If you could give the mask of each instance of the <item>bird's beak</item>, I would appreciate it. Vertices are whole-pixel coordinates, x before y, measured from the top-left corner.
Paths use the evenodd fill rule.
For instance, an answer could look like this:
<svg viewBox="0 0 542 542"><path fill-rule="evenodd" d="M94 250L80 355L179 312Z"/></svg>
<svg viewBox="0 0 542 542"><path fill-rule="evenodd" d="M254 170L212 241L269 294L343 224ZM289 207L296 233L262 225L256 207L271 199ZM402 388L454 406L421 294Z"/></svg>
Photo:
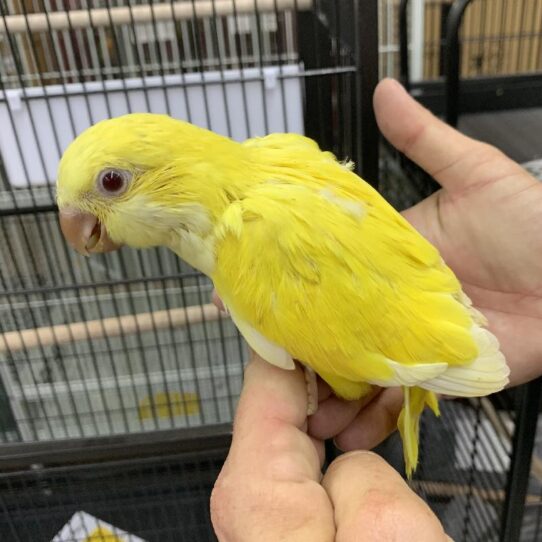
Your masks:
<svg viewBox="0 0 542 542"><path fill-rule="evenodd" d="M99 221L96 217L91 214L71 208L64 208L60 210L59 217L61 230L65 238L72 248L81 254L87 256L93 253L103 253L112 251L120 248L120 245L112 241L108 235L106 228Z"/></svg>

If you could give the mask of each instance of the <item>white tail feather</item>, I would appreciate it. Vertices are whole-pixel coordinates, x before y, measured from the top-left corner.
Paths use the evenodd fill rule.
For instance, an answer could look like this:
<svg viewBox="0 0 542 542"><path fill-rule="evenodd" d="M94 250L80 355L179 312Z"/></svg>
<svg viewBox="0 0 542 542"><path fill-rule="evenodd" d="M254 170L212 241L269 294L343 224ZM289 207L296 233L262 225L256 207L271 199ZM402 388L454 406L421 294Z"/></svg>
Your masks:
<svg viewBox="0 0 542 542"><path fill-rule="evenodd" d="M500 352L498 340L491 332L475 324L471 330L479 351L479 355L471 364L463 366L451 366L441 374L418 385L425 389L444 394L462 397L484 396L502 390L508 383L509 370L504 355Z"/></svg>

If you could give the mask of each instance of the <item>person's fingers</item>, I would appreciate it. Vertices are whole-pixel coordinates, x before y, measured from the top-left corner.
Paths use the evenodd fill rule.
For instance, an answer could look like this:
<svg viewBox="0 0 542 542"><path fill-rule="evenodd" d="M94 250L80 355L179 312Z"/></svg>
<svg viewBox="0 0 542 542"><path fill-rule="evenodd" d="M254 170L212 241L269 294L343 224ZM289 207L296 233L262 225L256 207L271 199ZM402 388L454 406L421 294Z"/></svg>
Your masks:
<svg viewBox="0 0 542 542"><path fill-rule="evenodd" d="M476 185L482 185L489 181L521 172L521 168L494 147L467 137L443 122L413 99L397 81L390 79L385 79L378 84L374 96L374 105L377 122L383 134L397 149L405 154L425 170L450 192L458 192Z"/></svg>
<svg viewBox="0 0 542 542"><path fill-rule="evenodd" d="M308 421L308 431L310 435L319 439L328 439L340 433L348 427L353 421L361 410L367 406L381 392L380 388L375 387L370 393L361 399L353 401L346 401L333 395L319 403L319 407L315 414L310 417Z"/></svg>
<svg viewBox="0 0 542 542"><path fill-rule="evenodd" d="M359 449L372 449L388 437L397 427L397 420L403 404L403 391L399 388L389 388L384 390L373 399L365 408L361 410L352 423L335 437L335 443L338 448L344 451Z"/></svg>
<svg viewBox="0 0 542 542"><path fill-rule="evenodd" d="M316 448L318 444L305 433L307 402L305 379L301 369L287 371L274 367L255 356L246 369L243 389L234 423L233 439L229 454L211 495L211 519L220 542L250 542L257 540L264 542L284 539L326 541L333 540L334 527L331 509L327 495L319 483L321 477L320 462L322 456ZM301 507L299 503L311 503L306 507ZM296 533L296 538L287 538L292 533Z"/></svg>
<svg viewBox="0 0 542 542"><path fill-rule="evenodd" d="M397 472L375 453L358 451L342 455L330 465L322 482L333 504L337 531L335 540L343 542L375 542L393 540L415 540L419 542L442 542L450 540L445 534L442 526L428 506L409 488Z"/></svg>
<svg viewBox="0 0 542 542"><path fill-rule="evenodd" d="M235 459L240 455L245 466L247 460L255 459L255 467L260 468L267 461L272 462L284 452L288 455L301 456L308 459L300 462L300 476L311 477L318 480L320 473L320 467L305 431L307 412L307 391L303 372L299 367L294 371L288 371L275 367L254 354L245 371L244 384L234 422L233 440L229 459Z"/></svg>
<svg viewBox="0 0 542 542"><path fill-rule="evenodd" d="M317 376L318 399L319 402L322 402L328 399L333 393L330 387L321 377Z"/></svg>

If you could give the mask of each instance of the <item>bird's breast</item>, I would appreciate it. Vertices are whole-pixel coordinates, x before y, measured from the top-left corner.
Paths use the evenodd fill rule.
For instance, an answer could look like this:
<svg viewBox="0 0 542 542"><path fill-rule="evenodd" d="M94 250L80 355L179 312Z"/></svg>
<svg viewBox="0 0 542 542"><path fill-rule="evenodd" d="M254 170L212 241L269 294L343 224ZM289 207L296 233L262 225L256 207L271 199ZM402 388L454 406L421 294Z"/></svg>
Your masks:
<svg viewBox="0 0 542 542"><path fill-rule="evenodd" d="M215 269L216 264L215 253L215 240L213 235L208 235L203 237L196 233L185 230L180 230L174 235L174 239L170 248L182 259L191 266L208 276L212 275Z"/></svg>

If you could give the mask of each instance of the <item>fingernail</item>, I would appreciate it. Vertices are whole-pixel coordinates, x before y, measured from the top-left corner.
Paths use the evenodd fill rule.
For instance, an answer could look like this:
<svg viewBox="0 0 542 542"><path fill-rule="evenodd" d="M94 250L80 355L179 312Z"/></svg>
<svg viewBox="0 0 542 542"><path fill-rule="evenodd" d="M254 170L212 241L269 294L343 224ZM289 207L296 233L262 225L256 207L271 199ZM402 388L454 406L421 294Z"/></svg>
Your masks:
<svg viewBox="0 0 542 542"><path fill-rule="evenodd" d="M397 88L396 89L401 91L404 93L406 93L406 89L404 87L398 80L391 78L387 78L387 81L389 81L389 85L392 85Z"/></svg>
<svg viewBox="0 0 542 542"><path fill-rule="evenodd" d="M336 440L334 438L333 441L332 440L334 446L342 453L343 453L346 451L343 449L338 445Z"/></svg>
<svg viewBox="0 0 542 542"><path fill-rule="evenodd" d="M220 311L225 313L228 315L230 314L228 309L225 305L222 300L215 291L213 291L212 298L212 302Z"/></svg>
<svg viewBox="0 0 542 542"><path fill-rule="evenodd" d="M336 464L342 462L349 459L353 457L362 456L371 456L378 455L373 452L369 450L355 450L353 451L345 452L334 460L335 465Z"/></svg>

